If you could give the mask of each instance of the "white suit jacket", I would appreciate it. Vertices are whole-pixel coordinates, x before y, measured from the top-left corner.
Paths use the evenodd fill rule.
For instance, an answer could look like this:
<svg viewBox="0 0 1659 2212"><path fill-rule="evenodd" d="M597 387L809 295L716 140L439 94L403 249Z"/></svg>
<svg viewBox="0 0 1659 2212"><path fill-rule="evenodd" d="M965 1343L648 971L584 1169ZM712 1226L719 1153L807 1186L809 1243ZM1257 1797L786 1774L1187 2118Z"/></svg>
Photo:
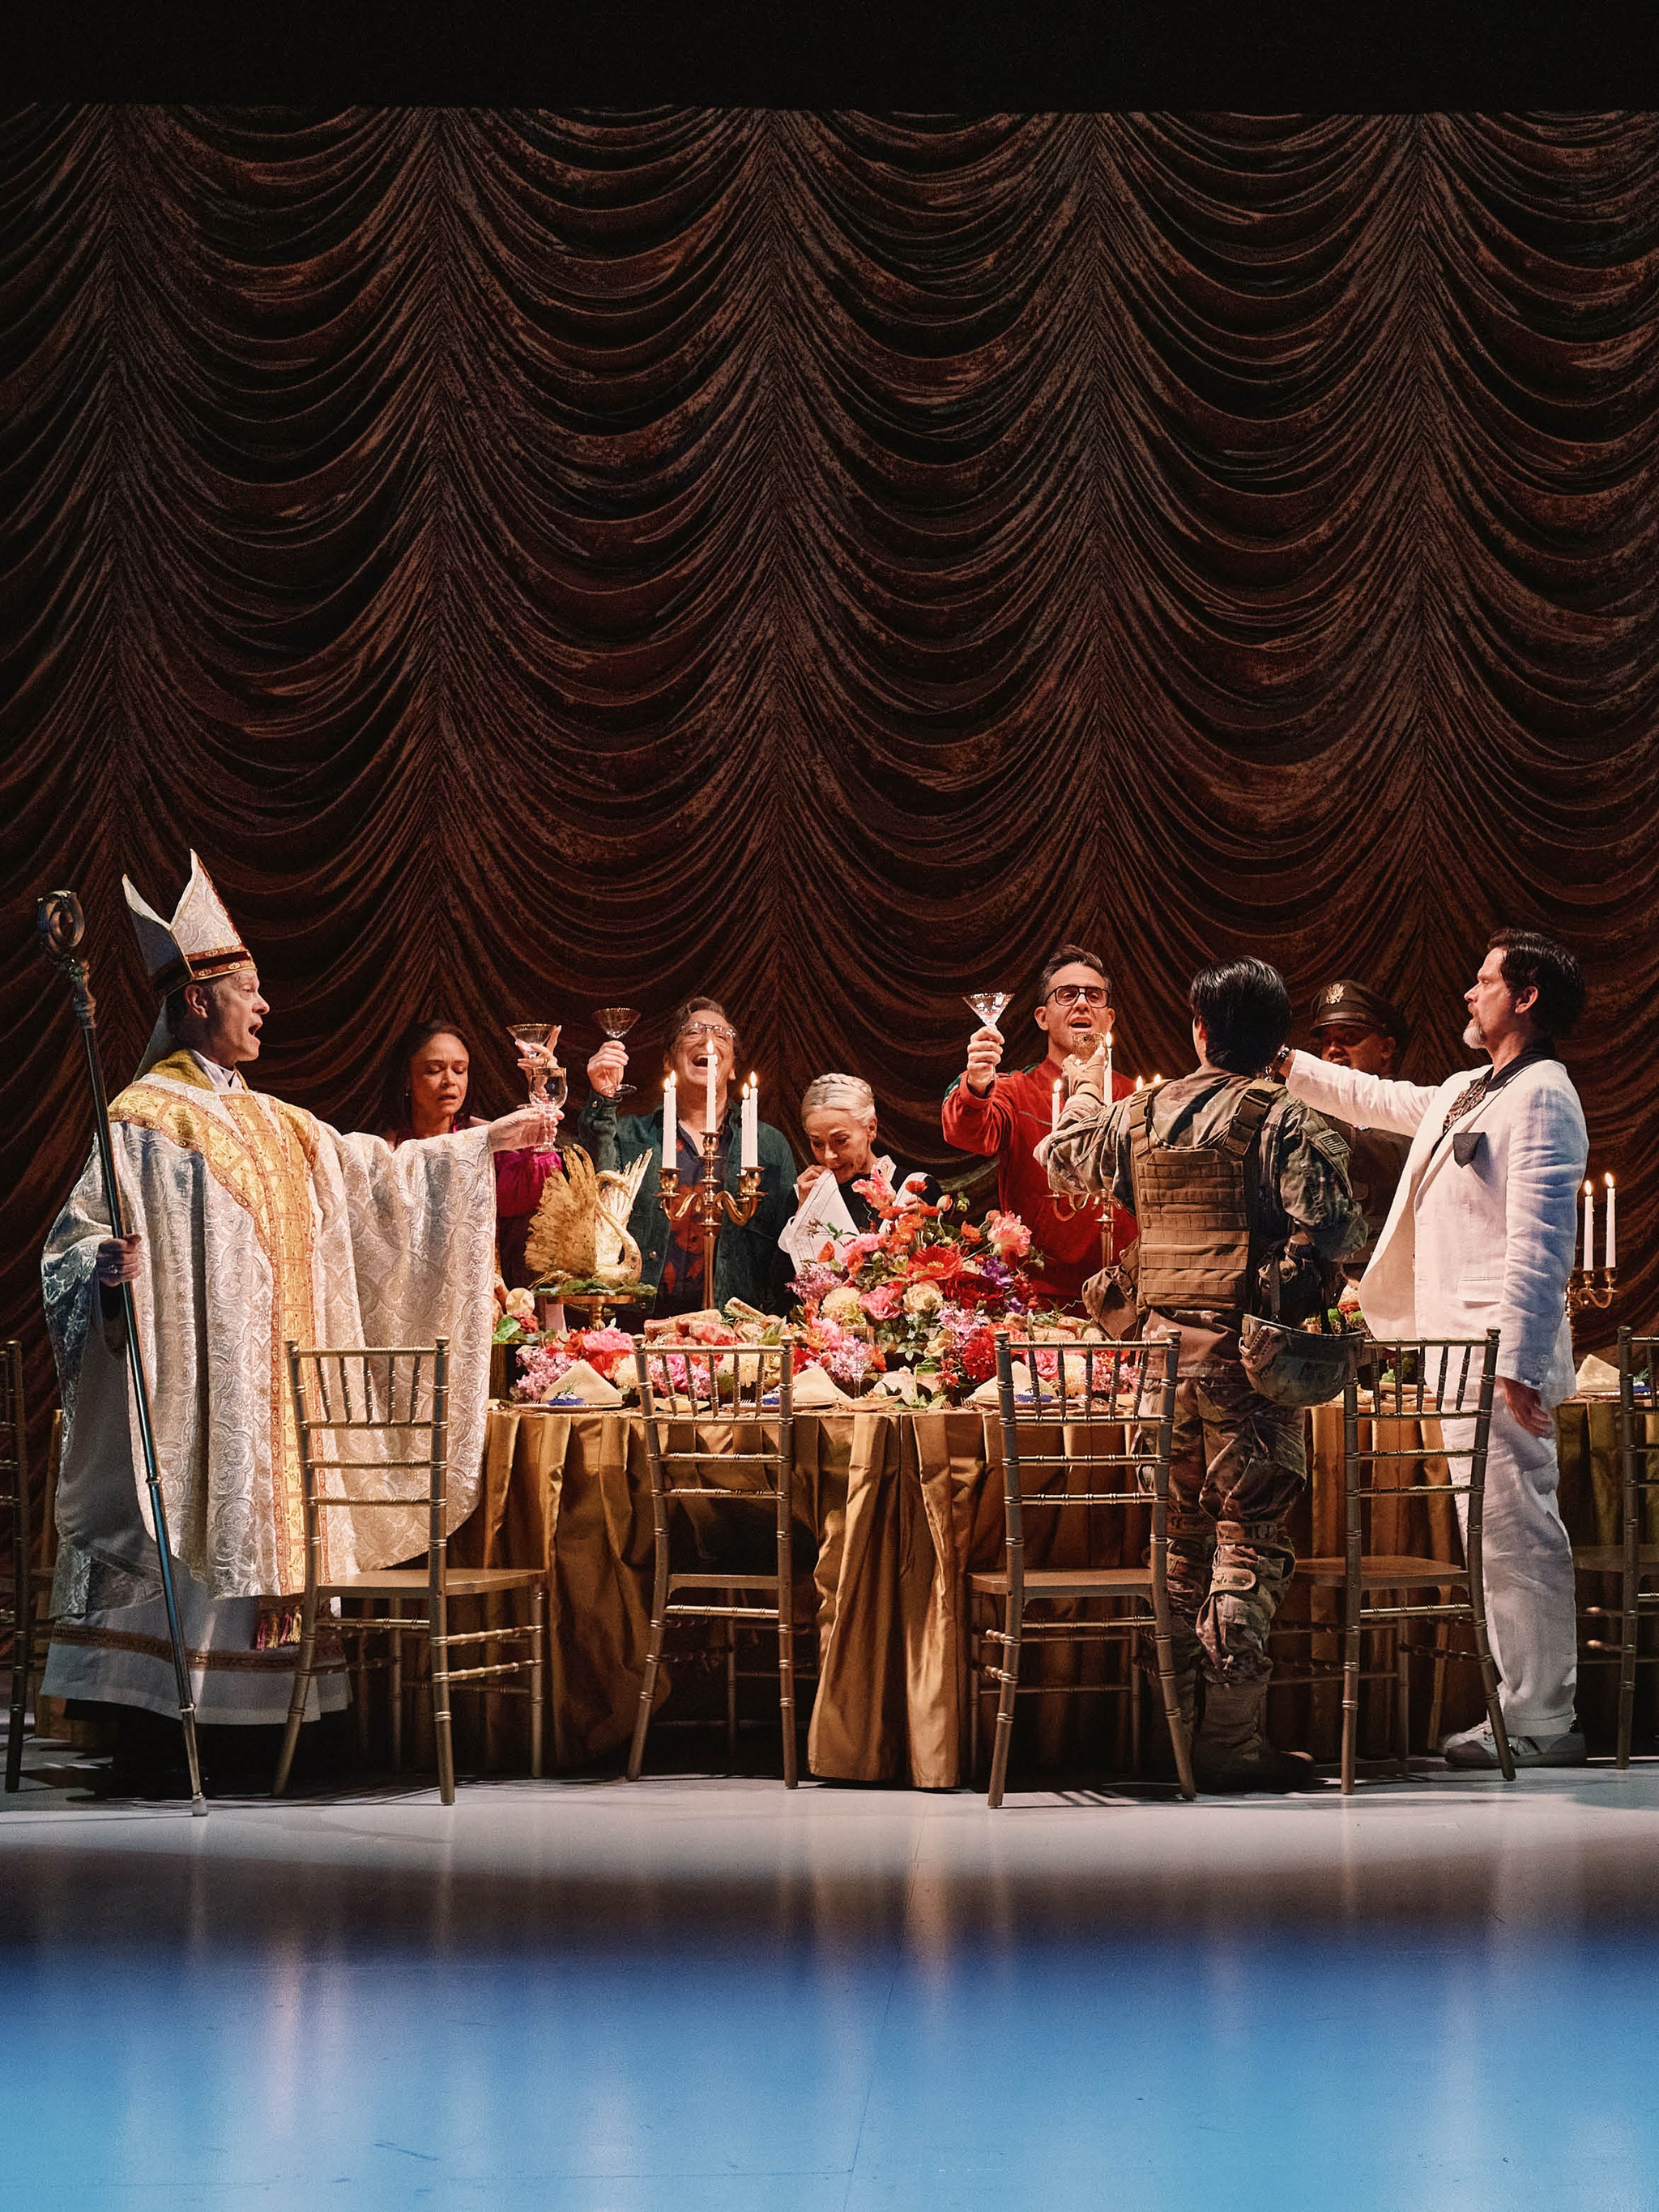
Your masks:
<svg viewBox="0 0 1659 2212"><path fill-rule="evenodd" d="M1565 1291L1575 1259L1579 1197L1588 1156L1587 1130L1578 1095L1559 1060L1536 1060L1441 1134L1446 1115L1459 1093L1485 1070L1462 1070L1437 1086L1422 1086L1328 1064L1298 1050L1285 1074L1291 1092L1315 1108L1358 1126L1394 1131L1413 1139L1390 1212L1358 1289L1368 1326L1379 1339L1475 1335L1499 1328L1498 1375L1531 1384L1551 1406L1571 1393L1575 1376ZM1457 1163L1453 1139L1464 1131L1480 1135L1468 1165Z"/></svg>

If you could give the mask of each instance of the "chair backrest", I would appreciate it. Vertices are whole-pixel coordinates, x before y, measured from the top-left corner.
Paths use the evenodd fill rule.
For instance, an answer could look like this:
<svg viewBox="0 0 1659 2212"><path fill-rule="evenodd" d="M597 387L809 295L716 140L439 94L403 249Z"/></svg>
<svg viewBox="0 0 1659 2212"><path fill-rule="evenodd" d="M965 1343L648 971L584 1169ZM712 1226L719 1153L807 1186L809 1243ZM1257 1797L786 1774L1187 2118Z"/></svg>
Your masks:
<svg viewBox="0 0 1659 2212"><path fill-rule="evenodd" d="M1426 1457L1446 1462L1446 1478L1387 1482L1390 1498L1465 1492L1477 1498L1483 1488L1500 1334L1494 1328L1481 1337L1378 1341L1368 1349L1363 1370L1371 1380L1351 1375L1343 1395L1346 1486L1363 1493L1376 1488L1377 1468L1419 1465ZM1439 1431L1437 1442L1426 1443L1420 1431L1431 1424ZM1407 1436L1388 1424L1410 1425L1418 1433Z"/></svg>
<svg viewBox="0 0 1659 2212"><path fill-rule="evenodd" d="M320 1516L328 1511L374 1512L423 1508L427 1512L428 1559L434 1580L441 1582L446 1547L448 1339L441 1338L429 1346L306 1348L289 1340L287 1348L304 1482L308 1555L315 1569L326 1540Z"/></svg>
<svg viewBox="0 0 1659 2212"><path fill-rule="evenodd" d="M1173 1333L1146 1339L1058 1344L1020 1338L1001 1328L994 1333L1006 1500L1011 1535L1018 1534L1024 1501L1055 1507L1165 1504L1180 1345ZM1058 1471L1068 1471L1066 1486L1048 1486ZM1071 1488L1069 1477L1083 1470L1084 1487Z"/></svg>
<svg viewBox="0 0 1659 2212"><path fill-rule="evenodd" d="M0 1341L0 1510L12 1549L13 1571L12 1586L0 1603L0 1623L14 1627L24 1616L30 1602L31 1535L26 1412L21 1344L16 1340Z"/></svg>
<svg viewBox="0 0 1659 2212"><path fill-rule="evenodd" d="M1421 1498L1445 1501L1465 1496L1463 1543L1465 1560L1472 1573L1479 1572L1485 1483L1499 1335L1495 1328L1477 1338L1412 1340L1376 1343L1368 1349L1364 1367L1370 1384L1352 1374L1344 1390L1344 1472L1348 1552L1356 1566L1363 1549L1366 1517L1374 1502Z"/></svg>
<svg viewBox="0 0 1659 2212"><path fill-rule="evenodd" d="M793 1462L793 1350L786 1346L710 1346L689 1340L635 1337L635 1368L653 1482L662 1495L766 1500L788 1496ZM699 1449L695 1424L700 1420L732 1424L732 1450ZM701 1471L740 1467L757 1470L758 1480L731 1490L698 1477ZM687 1424L693 1425L684 1443L680 1439Z"/></svg>
<svg viewBox="0 0 1659 2212"><path fill-rule="evenodd" d="M1659 1488L1659 1397L1656 1397L1656 1385L1659 1383L1659 1334L1638 1334L1626 1326L1619 1331L1619 1359L1621 1452L1625 1486L1638 1524L1642 1517L1638 1498L1643 1489Z"/></svg>

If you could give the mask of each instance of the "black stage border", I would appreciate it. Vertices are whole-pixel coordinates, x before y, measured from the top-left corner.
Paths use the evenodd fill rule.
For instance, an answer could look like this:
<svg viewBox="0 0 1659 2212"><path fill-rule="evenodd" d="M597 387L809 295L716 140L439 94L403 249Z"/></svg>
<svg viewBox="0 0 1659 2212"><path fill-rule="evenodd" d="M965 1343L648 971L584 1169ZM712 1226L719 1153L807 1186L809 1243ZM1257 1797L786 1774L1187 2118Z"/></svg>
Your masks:
<svg viewBox="0 0 1659 2212"><path fill-rule="evenodd" d="M684 105L957 113L1149 110L1285 112L1626 110L1659 105L1659 9L1585 0L863 0L856 6L775 0L592 0L581 6L523 0L15 0L0 33L0 105L45 100L264 105L518 106L625 111Z"/></svg>

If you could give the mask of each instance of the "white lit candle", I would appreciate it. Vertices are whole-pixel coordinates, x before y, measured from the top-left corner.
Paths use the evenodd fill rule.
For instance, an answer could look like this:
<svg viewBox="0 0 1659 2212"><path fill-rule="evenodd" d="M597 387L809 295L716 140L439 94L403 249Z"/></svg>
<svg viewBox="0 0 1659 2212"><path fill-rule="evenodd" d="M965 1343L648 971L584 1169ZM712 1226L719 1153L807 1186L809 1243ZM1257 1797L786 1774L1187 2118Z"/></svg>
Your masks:
<svg viewBox="0 0 1659 2212"><path fill-rule="evenodd" d="M671 1071L664 1079L662 1164L670 1169L676 1167L678 1158L678 1105L676 1077Z"/></svg>
<svg viewBox="0 0 1659 2212"><path fill-rule="evenodd" d="M757 1077L752 1073L744 1090L741 1123L741 1144L740 1167L744 1170L758 1169L757 1133Z"/></svg>
<svg viewBox="0 0 1659 2212"><path fill-rule="evenodd" d="M705 1063L705 1107L704 1133L709 1135L716 1134L716 1067L718 1056L711 1041L706 1048L708 1056Z"/></svg>
<svg viewBox="0 0 1659 2212"><path fill-rule="evenodd" d="M1606 1200L1605 1241L1604 1244L1605 1267L1610 1273L1616 1267L1616 1236L1615 1218L1616 1194L1613 1176L1609 1173L1605 1176Z"/></svg>
<svg viewBox="0 0 1659 2212"><path fill-rule="evenodd" d="M1592 1181L1587 1180L1584 1186L1583 1267L1587 1273L1594 1271L1595 1261L1594 1217L1594 1188Z"/></svg>
<svg viewBox="0 0 1659 2212"><path fill-rule="evenodd" d="M1106 1103L1109 1105L1113 1097L1113 1032L1109 1029L1106 1037L1105 1052L1104 1096Z"/></svg>
<svg viewBox="0 0 1659 2212"><path fill-rule="evenodd" d="M1058 1130L1061 1116L1064 1085L1062 1079L1056 1079L1052 1085L1051 1106L1051 1133Z"/></svg>
<svg viewBox="0 0 1659 2212"><path fill-rule="evenodd" d="M1143 1079L1138 1073L1133 1081L1133 1089L1135 1092L1140 1091L1143 1087Z"/></svg>

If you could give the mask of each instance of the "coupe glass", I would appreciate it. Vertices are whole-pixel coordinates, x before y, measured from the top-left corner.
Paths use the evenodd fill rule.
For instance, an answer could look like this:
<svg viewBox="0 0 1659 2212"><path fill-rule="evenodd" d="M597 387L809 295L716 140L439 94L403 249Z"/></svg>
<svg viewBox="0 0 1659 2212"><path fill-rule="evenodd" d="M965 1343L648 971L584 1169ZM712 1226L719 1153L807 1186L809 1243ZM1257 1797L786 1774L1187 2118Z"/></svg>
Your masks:
<svg viewBox="0 0 1659 2212"><path fill-rule="evenodd" d="M974 1012L980 1016L982 1024L994 1029L997 1025L1000 1017L1012 995L1006 991L986 990L965 994L965 1001Z"/></svg>
<svg viewBox="0 0 1659 2212"><path fill-rule="evenodd" d="M567 1072L551 1055L561 1032L561 1026L543 1022L524 1022L507 1025L507 1034L519 1044L537 1048L548 1054L546 1059L529 1072L529 1103L544 1109L562 1109L568 1096Z"/></svg>
<svg viewBox="0 0 1659 2212"><path fill-rule="evenodd" d="M604 1036L613 1041L620 1041L641 1018L637 1010L624 1006L607 1006L594 1011L593 1019ZM618 1084L613 1096L617 1097L633 1093L637 1086L625 1080Z"/></svg>

